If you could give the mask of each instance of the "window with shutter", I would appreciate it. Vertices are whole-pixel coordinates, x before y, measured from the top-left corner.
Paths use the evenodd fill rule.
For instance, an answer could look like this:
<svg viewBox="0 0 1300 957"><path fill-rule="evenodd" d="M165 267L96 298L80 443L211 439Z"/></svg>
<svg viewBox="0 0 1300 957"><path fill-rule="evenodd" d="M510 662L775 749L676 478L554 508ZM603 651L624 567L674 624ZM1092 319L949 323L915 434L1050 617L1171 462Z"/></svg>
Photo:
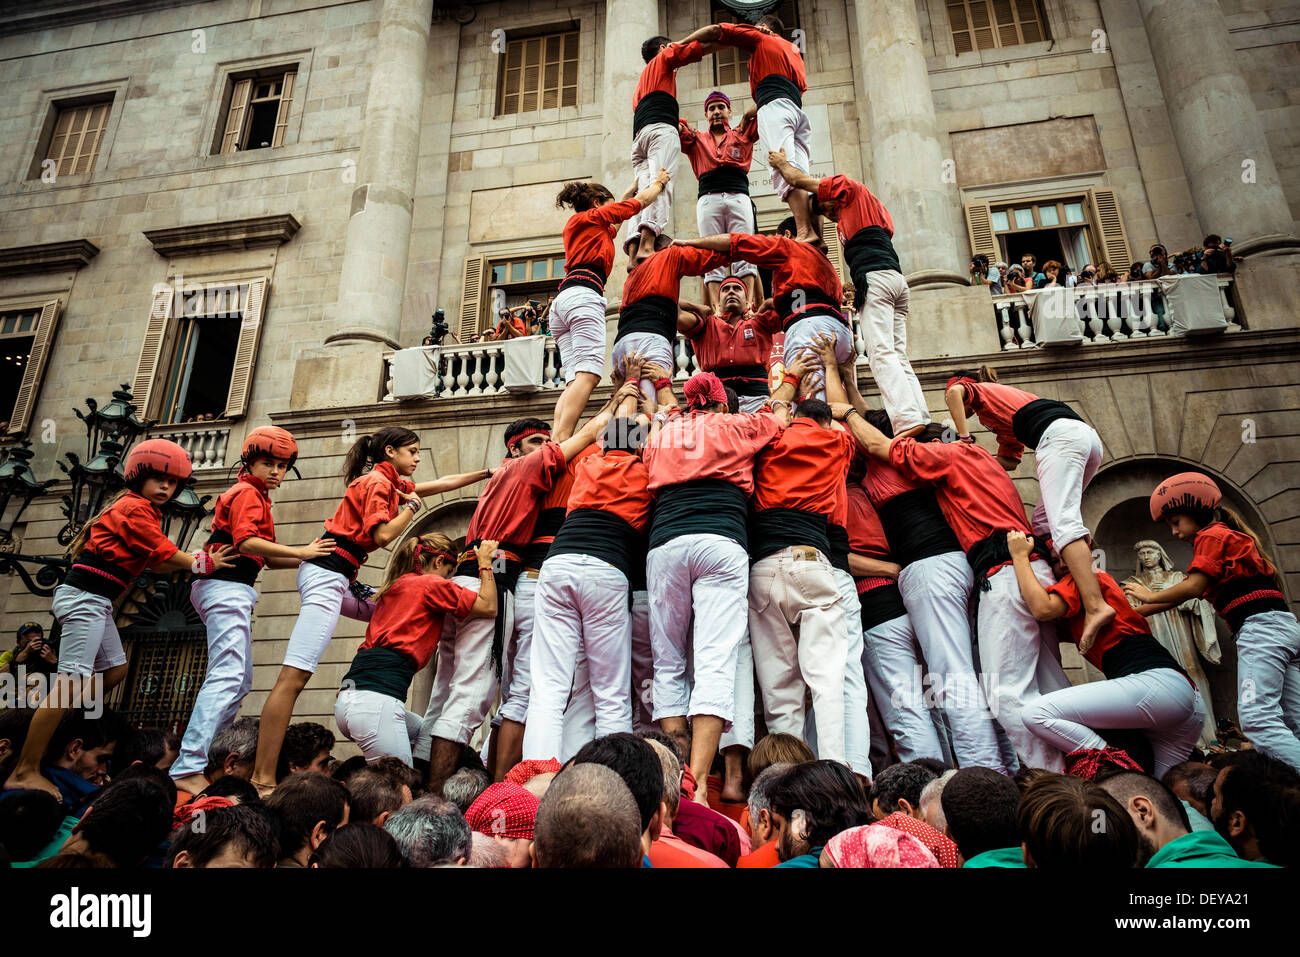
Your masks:
<svg viewBox="0 0 1300 957"><path fill-rule="evenodd" d="M7 428L0 431L12 435L24 433L30 423L49 354L52 348L60 313L60 300L49 300L29 307L0 314L0 358L4 372L4 385L0 386L0 422L7 422Z"/></svg>
<svg viewBox="0 0 1300 957"><path fill-rule="evenodd" d="M226 406L222 416L229 419L243 416L246 412L263 320L268 283L268 279L260 278L248 283L243 306L233 368L231 374Z"/></svg>
<svg viewBox="0 0 1300 957"><path fill-rule="evenodd" d="M225 128L219 152L223 154L239 151L244 127L244 120L251 92L252 82L251 77L234 81Z"/></svg>
<svg viewBox="0 0 1300 957"><path fill-rule="evenodd" d="M988 203L970 203L965 205L965 215L972 255L983 254L989 257L991 261L996 261L1000 254L994 235L990 206Z"/></svg>
<svg viewBox="0 0 1300 957"><path fill-rule="evenodd" d="M827 248L827 254L830 261L840 276L841 281L846 288L852 285L851 278L846 272L844 265L843 254L836 223L828 218L822 218L822 236Z"/></svg>
<svg viewBox="0 0 1300 957"><path fill-rule="evenodd" d="M215 151L222 154L283 146L287 134L296 78L297 64L288 68L280 66L270 70L262 69L251 75L232 75L229 79L229 97L219 143Z"/></svg>
<svg viewBox="0 0 1300 957"><path fill-rule="evenodd" d="M1049 39L1046 20L1039 0L948 0L947 8L955 53L960 54L976 50L1014 46Z"/></svg>
<svg viewBox="0 0 1300 957"><path fill-rule="evenodd" d="M497 115L508 115L577 104L579 33L575 23L564 28L550 27L526 36L508 36L498 79Z"/></svg>
<svg viewBox="0 0 1300 957"><path fill-rule="evenodd" d="M272 142L272 147L283 147L288 125L290 109L292 104L296 74L291 72L285 75L278 105Z"/></svg>
<svg viewBox="0 0 1300 957"><path fill-rule="evenodd" d="M111 98L87 104L59 106L52 133L45 153L46 159L54 161L57 176L84 174L94 169L104 133L107 127L112 104Z"/></svg>
<svg viewBox="0 0 1300 957"><path fill-rule="evenodd" d="M1089 193L1094 221L1100 240L1099 244L1104 252L1103 259L1119 270L1131 262L1126 232L1116 195L1113 189L1095 188Z"/></svg>
<svg viewBox="0 0 1300 957"><path fill-rule="evenodd" d="M171 286L156 288L151 306L141 353L132 387L132 392L142 418L148 417L153 384L158 371L159 360L175 303L175 292Z"/></svg>
<svg viewBox="0 0 1300 957"><path fill-rule="evenodd" d="M462 342L466 342L480 330L482 320L486 258L482 256L470 256L464 261L462 280L462 295L459 324L457 336Z"/></svg>

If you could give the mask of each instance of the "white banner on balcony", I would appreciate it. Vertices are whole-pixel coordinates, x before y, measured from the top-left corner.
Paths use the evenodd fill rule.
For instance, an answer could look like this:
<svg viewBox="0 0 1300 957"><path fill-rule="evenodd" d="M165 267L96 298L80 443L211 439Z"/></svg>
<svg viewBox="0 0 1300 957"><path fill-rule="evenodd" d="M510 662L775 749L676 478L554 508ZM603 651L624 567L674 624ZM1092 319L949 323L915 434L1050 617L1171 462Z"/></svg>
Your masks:
<svg viewBox="0 0 1300 957"><path fill-rule="evenodd" d="M503 383L507 391L514 393L528 393L538 391L542 380L546 336L529 336L507 340L502 343L504 355Z"/></svg>
<svg viewBox="0 0 1300 957"><path fill-rule="evenodd" d="M1039 290L1027 291L1023 295L1029 307L1031 324L1038 343L1046 345L1063 345L1080 343L1083 339L1082 324L1073 303L1073 289L1061 286L1050 286Z"/></svg>
<svg viewBox="0 0 1300 957"><path fill-rule="evenodd" d="M438 349L418 347L399 350L393 353L391 362L392 378L392 392L395 399L402 400L434 397L438 390Z"/></svg>
<svg viewBox="0 0 1300 957"><path fill-rule="evenodd" d="M1175 277L1162 277L1158 281L1166 306L1166 319L1174 335L1223 331L1227 328L1217 275L1183 275Z"/></svg>

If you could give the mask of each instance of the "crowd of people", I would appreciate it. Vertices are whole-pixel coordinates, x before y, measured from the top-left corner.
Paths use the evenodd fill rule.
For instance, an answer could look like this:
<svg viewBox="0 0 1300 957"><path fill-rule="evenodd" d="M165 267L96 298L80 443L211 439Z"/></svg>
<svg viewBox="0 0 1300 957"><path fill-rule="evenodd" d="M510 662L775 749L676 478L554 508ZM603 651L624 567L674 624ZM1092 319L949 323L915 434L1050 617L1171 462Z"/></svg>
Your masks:
<svg viewBox="0 0 1300 957"><path fill-rule="evenodd" d="M298 458L296 438L277 426L249 431L236 484L217 499L207 543L187 554L161 534L159 510L191 477L185 450L161 438L135 444L122 463L126 489L78 532L51 609L61 629L56 678L45 702L2 714L0 836L12 860L49 866L292 866L725 867L1290 865L1300 838L1300 631L1275 566L1208 476L1183 472L1153 490L1150 516L1194 550L1187 577L1158 593L1096 570L1080 502L1103 457L1099 436L1070 406L1002 383L990 367L955 371L943 392L951 427L935 422L905 351L909 298L888 209L868 187L842 174L812 177L803 61L774 16L755 25L713 24L682 40L648 39L634 105L633 185L619 201L602 183L565 183L565 276L548 312L567 378L551 423L525 416L508 425L499 466L417 483L421 437L398 425L360 437L343 461L344 495L317 538L303 546L277 543L270 500ZM208 670L180 743L145 744L90 708L127 673L113 605L144 570L192 572L191 601L208 629ZM1198 595L1210 601L1236 635L1240 727L1254 749L1208 758L1194 752L1206 718L1200 691L1145 621ZM252 684L251 623L262 568L296 568L301 605L275 684L258 717L236 718ZM736 131L726 96L709 96L706 131L685 129L678 116L674 72L722 45L747 49L755 111ZM291 718L343 615L367 622L366 634L339 687L333 716L360 754L335 765L329 730ZM791 212L775 236L755 235L746 174L755 137L767 146L774 187ZM425 497L486 481L463 539L412 529ZM628 263L612 356L614 390L598 414L582 419L607 364L604 289L623 222ZM666 236L673 173L685 148L700 182L698 239ZM856 316L842 312L843 286L822 242L821 217L835 222L856 293ZM1071 640L1105 680L1071 687L1060 664L1060 640ZM1030 519L1009 476L1032 450L1040 500ZM858 388L852 322L856 321L883 409L870 409ZM670 375L677 331L691 339L700 370L677 390ZM423 715L406 710L413 678L436 657L431 696ZM357 582L371 552L394 547L378 589ZM683 277L704 276L708 303L682 301ZM976 416L997 445L992 453L971 432ZM756 269L771 271L771 294L762 300Z"/></svg>

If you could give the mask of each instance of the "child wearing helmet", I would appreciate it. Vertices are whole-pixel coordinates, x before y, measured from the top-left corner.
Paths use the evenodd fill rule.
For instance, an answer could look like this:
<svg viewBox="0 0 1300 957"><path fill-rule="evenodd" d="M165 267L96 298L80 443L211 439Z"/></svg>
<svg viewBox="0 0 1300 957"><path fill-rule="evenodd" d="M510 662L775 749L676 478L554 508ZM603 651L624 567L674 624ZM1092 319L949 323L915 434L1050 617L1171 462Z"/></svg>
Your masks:
<svg viewBox="0 0 1300 957"><path fill-rule="evenodd" d="M208 656L207 674L197 695L178 758L169 771L179 788L197 794L208 785L202 774L212 736L233 721L243 698L252 688L251 617L257 594L255 583L262 567L289 568L329 553L335 544L325 537L300 547L276 543L270 496L297 460L298 448L294 437L282 428L266 426L251 430L242 447L237 482L217 499L205 551L228 545L236 550L233 565L196 578L191 587L191 602L207 628Z"/></svg>
<svg viewBox="0 0 1300 957"><path fill-rule="evenodd" d="M1300 771L1300 659L1300 622L1289 609L1276 567L1262 550L1258 537L1234 511L1222 504L1222 490L1204 474L1189 472L1173 476L1157 487L1149 502L1153 521L1165 520L1178 540L1192 543L1194 555L1185 580L1156 593L1136 582L1126 583L1125 592L1143 603L1137 610L1146 617L1161 612L1192 598L1204 597L1228 623L1236 639L1238 658L1238 713L1242 731L1260 751Z"/></svg>
<svg viewBox="0 0 1300 957"><path fill-rule="evenodd" d="M165 439L149 439L138 444L127 455L122 469L127 487L79 531L67 549L71 567L64 582L55 589L51 611L62 627L58 673L48 698L36 712L19 761L6 783L6 789L38 788L59 796L57 788L41 774L40 764L50 740L65 712L75 704L81 708L88 695L94 701L126 678L127 660L113 618L114 605L135 578L147 570L157 572L221 569L232 566L233 549L223 546L197 556L183 552L162 533L160 508L180 492L192 474L191 460L181 447Z"/></svg>

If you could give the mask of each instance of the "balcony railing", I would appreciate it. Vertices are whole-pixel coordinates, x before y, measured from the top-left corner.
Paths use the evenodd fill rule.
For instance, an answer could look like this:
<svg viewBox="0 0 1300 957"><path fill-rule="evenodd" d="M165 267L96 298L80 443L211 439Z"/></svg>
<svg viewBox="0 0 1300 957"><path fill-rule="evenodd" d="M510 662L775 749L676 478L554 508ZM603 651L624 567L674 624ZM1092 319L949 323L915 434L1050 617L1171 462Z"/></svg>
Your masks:
<svg viewBox="0 0 1300 957"><path fill-rule="evenodd" d="M1126 283L1095 285L1077 285L1056 292L1067 297L1066 309L1073 309L1078 321L1078 330L1084 343L1098 344L1174 335L1167 304L1156 279ZM1038 347L1042 344L1033 325L1031 302L1024 292L992 297L994 316L1004 351ZM1227 293L1234 278L1229 274L1217 274L1216 279L1226 333L1241 329L1235 322L1235 312ZM1044 289L1027 295L1042 295Z"/></svg>
<svg viewBox="0 0 1300 957"><path fill-rule="evenodd" d="M196 422L161 426L151 429L148 437L171 440L181 446L191 458L195 472L218 471L226 469L226 456L231 430L228 422Z"/></svg>

